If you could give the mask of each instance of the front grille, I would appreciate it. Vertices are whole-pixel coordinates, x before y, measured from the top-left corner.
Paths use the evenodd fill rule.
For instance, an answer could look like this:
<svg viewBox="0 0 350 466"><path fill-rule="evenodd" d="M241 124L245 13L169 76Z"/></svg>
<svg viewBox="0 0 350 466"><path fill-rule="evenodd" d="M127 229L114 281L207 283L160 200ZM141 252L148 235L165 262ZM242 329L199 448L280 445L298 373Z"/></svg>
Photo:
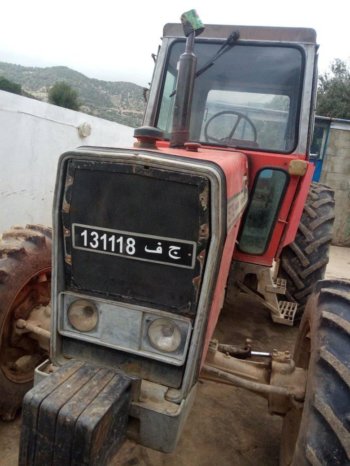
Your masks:
<svg viewBox="0 0 350 466"><path fill-rule="evenodd" d="M200 288L205 265L205 259L210 240L209 218L210 202L210 187L208 177L140 165L92 160L68 160L65 187L61 207L65 253L65 286L68 290L86 293L118 301L137 304L190 316L196 313Z"/></svg>

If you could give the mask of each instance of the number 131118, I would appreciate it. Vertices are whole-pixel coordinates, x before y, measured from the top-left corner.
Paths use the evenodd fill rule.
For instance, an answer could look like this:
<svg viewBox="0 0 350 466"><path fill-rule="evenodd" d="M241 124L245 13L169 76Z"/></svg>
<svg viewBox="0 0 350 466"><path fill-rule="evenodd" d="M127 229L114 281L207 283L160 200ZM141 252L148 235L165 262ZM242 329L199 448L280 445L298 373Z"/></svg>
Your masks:
<svg viewBox="0 0 350 466"><path fill-rule="evenodd" d="M110 230L103 228L77 224L73 224L73 248L76 249L105 254L120 256L127 258L159 263L187 268L194 268L196 256L196 243L193 241L175 239L129 232L124 231Z"/></svg>
<svg viewBox="0 0 350 466"><path fill-rule="evenodd" d="M93 230L91 232L85 229L80 232L83 243L82 242L83 247L102 250L107 252L132 255L135 255L136 251L136 240L131 237L126 237L122 235L118 236L114 234L110 234L98 232Z"/></svg>

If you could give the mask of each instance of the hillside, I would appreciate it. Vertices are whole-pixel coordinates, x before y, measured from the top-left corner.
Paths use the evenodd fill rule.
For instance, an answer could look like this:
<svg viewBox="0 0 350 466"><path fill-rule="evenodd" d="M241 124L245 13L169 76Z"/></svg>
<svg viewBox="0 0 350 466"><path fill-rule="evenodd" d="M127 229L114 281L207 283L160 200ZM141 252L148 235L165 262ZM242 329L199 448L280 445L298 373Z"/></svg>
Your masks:
<svg viewBox="0 0 350 466"><path fill-rule="evenodd" d="M143 94L143 88L130 82L114 82L88 78L84 75L67 67L59 66L43 68L35 67L28 67L0 62L0 75L12 81L21 85L24 95L29 94L38 99L43 101L47 101L48 91L52 85L59 81L64 81L77 91L79 96L79 100L81 104L80 111L130 126L135 127L141 125L145 105Z"/></svg>

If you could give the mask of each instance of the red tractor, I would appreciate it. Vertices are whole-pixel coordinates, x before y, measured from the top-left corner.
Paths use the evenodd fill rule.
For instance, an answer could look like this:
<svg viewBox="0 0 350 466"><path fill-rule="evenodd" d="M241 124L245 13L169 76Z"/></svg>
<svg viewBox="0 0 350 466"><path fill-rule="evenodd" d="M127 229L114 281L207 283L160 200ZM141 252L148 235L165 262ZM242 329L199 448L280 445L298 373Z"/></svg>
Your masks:
<svg viewBox="0 0 350 466"><path fill-rule="evenodd" d="M52 270L51 274L51 231L38 225L15 229L3 234L0 255L0 315L1 333L0 414L11 419L31 385L35 366L35 386L24 398L20 465L105 465L128 433L144 445L167 453L174 449L193 401L200 376L248 389L267 398L270 412L284 416L281 465L350 464L349 421L347 411L349 403L350 303L349 282L318 281L324 277L334 215L332 190L320 185L311 185L313 166L307 161L312 131L316 85L317 51L315 32L310 29L209 25L205 29L193 10L182 15L182 24L166 24L158 54L143 125L135 130L136 143L133 148L81 147L60 156L54 202ZM212 339L228 287L255 296L270 312L274 322L290 325L303 314L307 298L311 295L303 315L294 357L283 351L268 352L263 363L249 346L223 345Z"/></svg>

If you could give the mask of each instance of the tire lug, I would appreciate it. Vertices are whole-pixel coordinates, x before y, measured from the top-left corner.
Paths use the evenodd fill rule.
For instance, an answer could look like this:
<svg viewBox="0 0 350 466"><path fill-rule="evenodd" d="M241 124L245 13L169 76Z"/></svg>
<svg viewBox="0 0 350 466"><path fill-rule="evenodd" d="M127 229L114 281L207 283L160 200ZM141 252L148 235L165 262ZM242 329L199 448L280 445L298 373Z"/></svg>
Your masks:
<svg viewBox="0 0 350 466"><path fill-rule="evenodd" d="M2 270L0 270L0 284L4 284L8 277L8 273L6 271Z"/></svg>

